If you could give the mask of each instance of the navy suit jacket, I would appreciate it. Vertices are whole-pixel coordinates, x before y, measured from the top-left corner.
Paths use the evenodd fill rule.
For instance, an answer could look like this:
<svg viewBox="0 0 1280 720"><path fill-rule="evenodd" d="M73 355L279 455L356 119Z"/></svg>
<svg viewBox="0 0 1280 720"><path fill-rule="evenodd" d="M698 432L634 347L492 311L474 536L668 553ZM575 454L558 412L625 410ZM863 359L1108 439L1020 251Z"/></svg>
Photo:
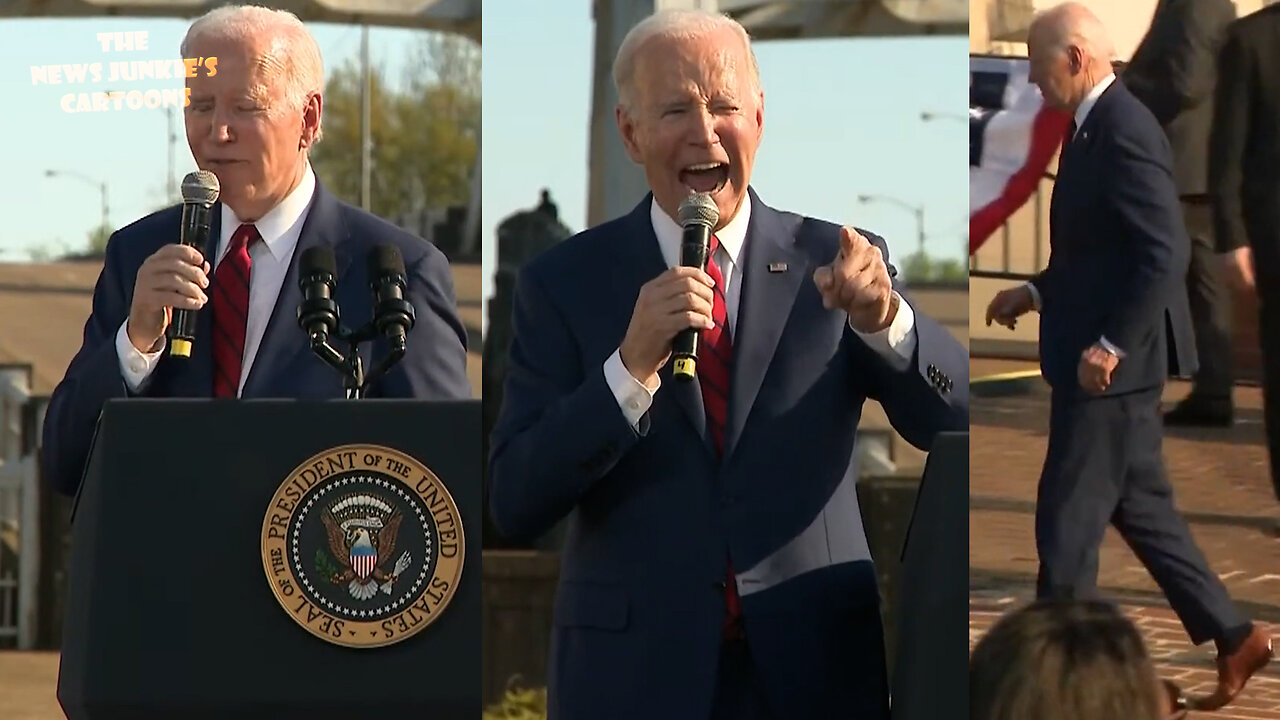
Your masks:
<svg viewBox="0 0 1280 720"><path fill-rule="evenodd" d="M457 315L452 276L446 257L432 245L400 228L337 199L318 183L288 271L243 391L242 398L345 398L341 375L311 353L305 333L298 326L295 313L302 298L298 283L298 260L309 247L331 245L336 257L336 298L346 325L359 325L371 318L373 299L369 289L365 258L376 244L394 244L401 250L407 269L406 297L415 307L416 321L407 338L407 354L390 372L370 387L368 397L441 400L470 398L470 385L466 375L466 331ZM136 273L145 259L180 236L181 205L151 214L114 233L107 245L105 264L94 291L92 312L85 326L83 343L49 400L43 432L42 468L46 480L63 493L74 494L79 487L97 420L107 399L130 397L115 349L116 333L129 315ZM163 356L139 394L144 397L212 397L211 313L200 311L192 357L184 360ZM221 204L213 206L210 246L220 238ZM366 369L386 352L385 343L377 342L373 354L361 348ZM210 247L205 257L216 257L216 247Z"/></svg>
<svg viewBox="0 0 1280 720"><path fill-rule="evenodd" d="M603 364L623 340L640 287L667 269L649 218L649 197L626 216L578 234L526 264L518 278L504 403L492 435L490 506L497 529L512 539L534 538L569 516L554 617L549 697L552 718L707 718L711 709L724 613L723 584L728 553L738 574L746 635L776 717L886 718L887 698L878 592L856 497L855 437L865 399L879 399L894 425L913 445L927 449L939 430L968 430L967 351L945 330L917 310L918 347L905 372L896 370L849 329L844 312L824 310L811 274L837 256L840 226L768 208L754 194L746 240L723 462L716 460L697 383L679 383L666 365L653 404L636 430L627 422L604 377ZM860 231L886 253L882 238ZM785 262L784 273L768 269Z"/></svg>
<svg viewBox="0 0 1280 720"><path fill-rule="evenodd" d="M1051 203L1049 264L1032 282L1041 296L1040 351L1043 378L1056 390L1085 397L1076 374L1082 352L1103 336L1126 354L1117 367L1107 394L1120 394L1161 386L1169 375L1191 375L1197 364L1185 280L1190 257L1190 244L1173 175L1169 141L1151 112L1117 79L1103 92L1073 139L1062 152Z"/></svg>

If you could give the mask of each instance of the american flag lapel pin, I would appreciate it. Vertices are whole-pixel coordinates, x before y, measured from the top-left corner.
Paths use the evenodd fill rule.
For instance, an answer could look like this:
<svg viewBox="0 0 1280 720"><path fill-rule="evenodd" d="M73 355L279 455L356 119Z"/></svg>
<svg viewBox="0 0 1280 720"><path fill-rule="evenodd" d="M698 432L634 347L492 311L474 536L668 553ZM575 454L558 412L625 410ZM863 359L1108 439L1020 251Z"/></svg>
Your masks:
<svg viewBox="0 0 1280 720"><path fill-rule="evenodd" d="M773 262L768 265L768 271L771 273L781 273L786 272L788 265L784 262Z"/></svg>

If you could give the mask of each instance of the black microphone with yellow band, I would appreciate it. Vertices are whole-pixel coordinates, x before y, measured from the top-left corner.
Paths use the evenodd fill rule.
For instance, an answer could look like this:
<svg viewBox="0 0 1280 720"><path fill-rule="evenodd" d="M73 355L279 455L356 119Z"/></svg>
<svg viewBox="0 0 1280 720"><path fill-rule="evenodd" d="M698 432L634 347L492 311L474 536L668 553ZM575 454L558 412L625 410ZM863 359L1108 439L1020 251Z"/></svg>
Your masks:
<svg viewBox="0 0 1280 720"><path fill-rule="evenodd" d="M183 204L179 244L193 247L205 255L211 220L211 208L219 197L220 187L217 177L211 171L199 170L185 176L181 185ZM178 308L174 308L169 333L169 356L181 358L190 358L194 342L197 311Z"/></svg>
<svg viewBox="0 0 1280 720"><path fill-rule="evenodd" d="M680 266L698 268L705 271L709 259L711 234L719 218L718 208L708 193L695 193L688 196L681 204L678 210L678 220L683 229L680 258ZM672 343L673 378L688 381L695 379L700 331L695 328L689 328L677 334Z"/></svg>

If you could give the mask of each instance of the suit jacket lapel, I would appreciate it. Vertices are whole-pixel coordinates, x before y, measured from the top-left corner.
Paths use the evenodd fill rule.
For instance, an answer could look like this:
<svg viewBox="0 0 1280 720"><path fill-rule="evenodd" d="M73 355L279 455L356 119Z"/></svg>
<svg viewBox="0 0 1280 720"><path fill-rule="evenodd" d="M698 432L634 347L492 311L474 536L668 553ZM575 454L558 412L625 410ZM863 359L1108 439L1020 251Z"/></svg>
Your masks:
<svg viewBox="0 0 1280 720"><path fill-rule="evenodd" d="M733 348L730 395L724 454L726 458L733 452L774 354L801 285L811 273L808 259L796 245L796 239L784 226L780 214L763 204L750 188L752 205L740 275L742 282ZM782 272L770 272L770 265L787 268Z"/></svg>
<svg viewBox="0 0 1280 720"><path fill-rule="evenodd" d="M346 234L337 200L317 181L314 196L286 274L242 393L244 398L264 396L268 388L276 388L281 384L275 381L292 363L298 355L311 352L303 334L296 322L296 310L302 299L298 283L298 260L307 248L325 244L333 246L335 250L336 281L339 286L351 259L342 242Z"/></svg>
<svg viewBox="0 0 1280 720"><path fill-rule="evenodd" d="M619 308L620 317L630 318L640 288L666 270L667 266L653 228L650 215L652 195L648 194L627 217L628 230L623 240L617 243L620 255L617 264L620 286L628 290L621 296L624 307ZM706 424L705 410L698 382L677 381L672 375L672 364L669 360L659 372L661 386L655 399L669 396L682 410L710 454L714 449Z"/></svg>
<svg viewBox="0 0 1280 720"><path fill-rule="evenodd" d="M1100 116L1107 112L1110 100L1118 93L1128 91L1123 86L1121 81L1118 77L1098 98L1074 137L1065 142L1060 152L1057 177L1051 197L1050 216L1050 244L1052 248L1054 231L1059 225L1060 201L1059 196L1060 190L1063 194L1070 192L1071 184L1077 174L1074 170L1075 166L1085 161L1094 142Z"/></svg>

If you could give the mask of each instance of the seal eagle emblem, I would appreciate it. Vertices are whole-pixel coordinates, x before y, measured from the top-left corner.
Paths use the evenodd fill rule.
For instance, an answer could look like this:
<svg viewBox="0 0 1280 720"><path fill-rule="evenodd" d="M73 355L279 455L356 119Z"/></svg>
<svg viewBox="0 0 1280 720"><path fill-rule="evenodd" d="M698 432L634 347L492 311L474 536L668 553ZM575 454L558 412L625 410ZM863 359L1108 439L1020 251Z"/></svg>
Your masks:
<svg viewBox="0 0 1280 720"><path fill-rule="evenodd" d="M410 565L410 552L403 552L393 567L379 567L381 562L388 562L396 547L396 539L403 515L378 498L367 494L352 494L339 500L323 512L322 519L326 530L330 552L343 566L343 570L329 578L333 584L346 584L351 595L359 600L368 600L380 590L387 595L391 593L396 579Z"/></svg>
<svg viewBox="0 0 1280 720"><path fill-rule="evenodd" d="M420 462L396 449L369 445L350 445L331 449L306 460L280 485L267 510L262 529L262 560L273 595L294 621L326 642L352 647L376 647L397 643L423 630L443 613L457 588L463 564L465 544L459 511L443 482Z"/></svg>

